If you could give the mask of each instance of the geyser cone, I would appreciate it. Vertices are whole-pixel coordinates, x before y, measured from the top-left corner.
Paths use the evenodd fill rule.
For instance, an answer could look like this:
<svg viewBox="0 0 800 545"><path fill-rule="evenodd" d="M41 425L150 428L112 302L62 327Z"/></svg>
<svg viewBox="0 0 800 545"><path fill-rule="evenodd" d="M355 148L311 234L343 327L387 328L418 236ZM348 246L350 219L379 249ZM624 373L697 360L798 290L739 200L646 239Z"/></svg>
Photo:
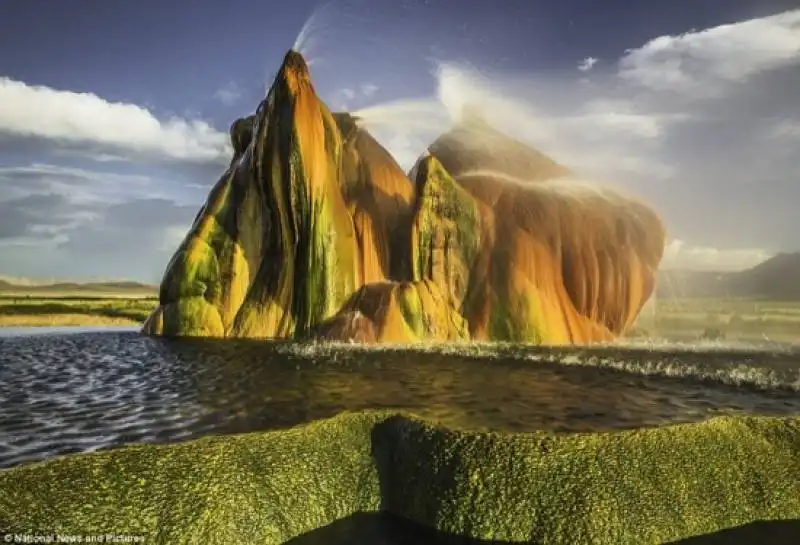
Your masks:
<svg viewBox="0 0 800 545"><path fill-rule="evenodd" d="M465 172L484 171L499 172L532 182L573 175L570 170L539 151L497 130L491 125L491 121L474 108L466 108L459 123L451 130L437 138L429 147L429 152L436 157L445 169L456 178Z"/></svg>
<svg viewBox="0 0 800 545"><path fill-rule="evenodd" d="M481 339L546 343L582 343L609 339L629 328L652 291L663 248L664 230L657 216L644 204L573 180L570 170L537 151L494 130L485 120L469 119L431 145L429 155L417 162L412 183L385 149L349 114L332 114L317 96L303 57L290 50L257 114L237 120L229 129L234 156L227 171L215 185L187 235L168 266L161 286L160 305L143 327L153 334L288 338L314 333L330 339L386 342Z"/></svg>
<svg viewBox="0 0 800 545"><path fill-rule="evenodd" d="M448 291L467 295L460 312L469 320L472 337L552 343L579 343L611 339L629 328L654 289L656 272L664 248L664 229L657 215L646 205L604 189L576 181L569 170L538 151L508 137L481 120L463 124L435 141L428 150L476 202L480 217L480 249L468 273L458 277L468 279L466 287L451 286ZM431 255L447 253L445 247L435 248ZM420 278L437 277L436 273L428 270Z"/></svg>
<svg viewBox="0 0 800 545"><path fill-rule="evenodd" d="M217 337L227 335L231 330L235 317L260 265L267 226L267 219L262 185L251 175L252 149L249 144L252 137L254 117L237 120L231 127L231 145L235 152L231 165L211 190L206 202L199 211L189 231L167 266L160 288L160 305L143 325L143 332L173 336L185 335Z"/></svg>
<svg viewBox="0 0 800 545"><path fill-rule="evenodd" d="M239 336L284 336L306 332L312 325L336 312L358 286L355 264L355 239L352 221L346 209L339 186L341 139L333 117L315 93L306 64L300 54L290 51L286 56L260 112L254 142L253 173L263 185L271 232L260 268L234 325L233 334Z"/></svg>
<svg viewBox="0 0 800 545"><path fill-rule="evenodd" d="M253 119L238 120L230 130L236 160L211 193L194 226L168 268L162 286L161 307L145 325L145 331L173 335L190 335L283 337L306 331L312 324L334 314L357 288L354 229L339 187L341 136L331 114L315 93L305 61L297 52L288 52L270 90Z"/></svg>

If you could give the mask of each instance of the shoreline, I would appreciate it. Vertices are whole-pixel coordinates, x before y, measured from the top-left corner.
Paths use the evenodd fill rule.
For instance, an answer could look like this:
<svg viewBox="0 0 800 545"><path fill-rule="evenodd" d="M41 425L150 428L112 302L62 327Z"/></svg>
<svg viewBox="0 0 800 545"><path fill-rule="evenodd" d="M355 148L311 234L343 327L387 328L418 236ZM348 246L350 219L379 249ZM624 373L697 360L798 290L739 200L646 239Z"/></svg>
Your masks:
<svg viewBox="0 0 800 545"><path fill-rule="evenodd" d="M141 326L143 322L138 320L116 317L78 313L39 315L34 314L16 315L0 315L0 329L7 328L17 328L38 327L42 328L55 327L95 327L118 326Z"/></svg>
<svg viewBox="0 0 800 545"><path fill-rule="evenodd" d="M345 543L335 525L365 514L387 514L468 543L529 543L532 535L547 543L751 543L758 533L762 543L790 543L800 516L800 482L790 478L798 473L800 418L723 416L696 423L598 433L484 432L448 427L400 411L351 411L284 429L216 436L169 444L140 444L81 454L71 454L0 470L0 522L10 533L57 526L65 533L102 533L112 519L117 532L165 542L250 543L287 544L312 536L307 543ZM356 529L347 542L365 542L363 534Z"/></svg>
<svg viewBox="0 0 800 545"><path fill-rule="evenodd" d="M46 327L98 327L121 326L141 326L158 304L158 297L136 293L100 293L80 294L62 291L59 295L30 294L0 295L0 328Z"/></svg>

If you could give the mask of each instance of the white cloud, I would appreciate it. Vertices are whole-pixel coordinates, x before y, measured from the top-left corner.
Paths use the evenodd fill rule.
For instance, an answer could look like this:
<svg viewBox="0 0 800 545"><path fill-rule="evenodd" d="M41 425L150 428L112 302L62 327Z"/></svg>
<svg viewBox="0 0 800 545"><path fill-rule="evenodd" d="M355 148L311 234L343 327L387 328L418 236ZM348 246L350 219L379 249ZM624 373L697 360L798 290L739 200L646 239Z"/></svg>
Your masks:
<svg viewBox="0 0 800 545"><path fill-rule="evenodd" d="M484 73L473 67L442 62L437 69L438 95L435 99L406 100L365 108L355 112L396 157L414 157L419 155L432 140L459 118L465 108L476 107L497 128L596 176L613 179L620 173L645 173L662 178L672 172L670 165L654 159L643 151L659 145L659 140L668 126L681 120L682 115L649 111L627 99L601 96L595 88L566 90L563 83L512 78L502 74ZM410 168L413 162L398 160L404 168ZM564 96L574 99L574 103L563 101ZM406 145L401 148L396 146L400 141ZM395 133L402 133L405 138L398 138Z"/></svg>
<svg viewBox="0 0 800 545"><path fill-rule="evenodd" d="M755 266L775 255L767 250L755 248L745 249L722 249L699 246L688 246L684 241L676 239L667 244L661 265L662 269L672 269L727 272L744 270Z"/></svg>
<svg viewBox="0 0 800 545"><path fill-rule="evenodd" d="M74 204L109 203L124 201L133 198L159 196L162 192L152 178L144 175L128 174L121 174L109 171L96 171L49 164L35 163L22 166L0 166L0 185L3 189L0 202L21 198L31 195L59 195Z"/></svg>
<svg viewBox="0 0 800 545"><path fill-rule="evenodd" d="M793 139L797 138L800 139L800 119L788 119L776 122L770 134L771 137L779 139L786 138Z"/></svg>
<svg viewBox="0 0 800 545"><path fill-rule="evenodd" d="M333 93L331 104L334 110L345 111L349 110L351 102L356 96L356 92L351 88L340 88Z"/></svg>
<svg viewBox="0 0 800 545"><path fill-rule="evenodd" d="M374 95L378 90L378 86L371 84L365 84L360 87L361 93L364 97L370 97Z"/></svg>
<svg viewBox="0 0 800 545"><path fill-rule="evenodd" d="M216 99L226 106L230 106L236 103L242 97L242 93L236 82L231 81L216 91L213 96Z"/></svg>
<svg viewBox="0 0 800 545"><path fill-rule="evenodd" d="M186 233L197 210L197 204L181 205L170 199L143 197L113 203L97 201L79 206L67 198L46 194L15 201L0 201L0 250L5 258L2 262L3 274L26 277L39 277L56 273L61 277L86 277L88 272L93 276L135 279L156 283L163 273L164 267Z"/></svg>
<svg viewBox="0 0 800 545"><path fill-rule="evenodd" d="M653 39L641 47L629 50L619 62L620 75L633 83L658 90L703 93L718 91L721 84L742 82L759 73L800 61L800 10L793 10L772 16L717 26L709 29L672 36L661 36Z"/></svg>
<svg viewBox="0 0 800 545"><path fill-rule="evenodd" d="M53 151L54 155L79 157L101 163L110 163L129 162L130 158L113 154L100 152L96 153L87 153L86 151L82 151L71 149L57 149Z"/></svg>
<svg viewBox="0 0 800 545"><path fill-rule="evenodd" d="M587 72L591 70L595 65L598 61L598 59L590 56L583 59L578 65L578 70L582 72Z"/></svg>
<svg viewBox="0 0 800 545"><path fill-rule="evenodd" d="M378 91L379 87L371 83L367 83L356 87L347 87L336 90L333 94L333 99L332 103L335 109L343 111L351 110L354 104L358 105L366 100L371 98Z"/></svg>
<svg viewBox="0 0 800 545"><path fill-rule="evenodd" d="M163 235L159 241L158 250L162 252L175 252L186 236L189 230L187 225L178 223L180 224L168 226L163 230Z"/></svg>
<svg viewBox="0 0 800 545"><path fill-rule="evenodd" d="M205 121L178 117L160 120L146 109L131 103L110 102L94 94L59 90L44 86L30 86L23 82L0 77L0 134L47 139L57 143L88 145L112 150L118 154L137 154L177 160L200 162L225 162L230 156L228 134L217 130Z"/></svg>
<svg viewBox="0 0 800 545"><path fill-rule="evenodd" d="M150 266L162 267L187 230L189 218L197 211L200 192L193 198L177 184L172 184L143 175L93 171L47 164L35 164L0 168L0 244L4 257L1 272L35 276L55 269L46 263L57 249L66 244L79 245L88 232L101 247L96 252L84 244L81 256L87 253L115 253L113 237L128 236L143 230L152 234L152 240L134 244L123 243L115 260L125 264L124 247L135 255L155 251L161 258ZM21 270L21 260L34 264L31 269ZM61 257L71 261L76 259L60 250ZM129 212L136 203L141 203L137 211Z"/></svg>

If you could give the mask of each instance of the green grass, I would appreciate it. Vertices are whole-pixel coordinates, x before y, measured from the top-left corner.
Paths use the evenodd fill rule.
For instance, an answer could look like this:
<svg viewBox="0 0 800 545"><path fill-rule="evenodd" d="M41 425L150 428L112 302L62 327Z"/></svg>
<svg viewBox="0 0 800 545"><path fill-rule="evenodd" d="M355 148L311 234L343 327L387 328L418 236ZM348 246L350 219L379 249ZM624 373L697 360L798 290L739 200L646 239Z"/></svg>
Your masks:
<svg viewBox="0 0 800 545"><path fill-rule="evenodd" d="M717 330L729 339L756 339L765 337L769 339L796 342L800 341L800 301L771 301L740 299L697 299L665 299L656 301L655 312L650 315L643 313L632 336L646 334L659 337L698 337L711 330Z"/></svg>
<svg viewBox="0 0 800 545"><path fill-rule="evenodd" d="M778 312L792 314L800 314L800 301L774 301L743 299L712 299L699 298L695 299L661 299L657 301L657 307L660 311L684 313L689 312L735 312L749 314L758 314L768 312Z"/></svg>
<svg viewBox="0 0 800 545"><path fill-rule="evenodd" d="M436 529L473 538L546 544L581 543L632 545L668 542L759 521L800 518L800 418L722 417L699 423L608 433L577 434L469 432L439 427L412 417L382 412L349 413L286 430L216 437L169 445L139 445L91 454L61 457L0 471L0 527L14 533L123 534L145 536L150 544L278 544L360 512L384 511Z"/></svg>
<svg viewBox="0 0 800 545"><path fill-rule="evenodd" d="M48 326L71 325L79 326L100 325L117 325L138 324L145 320L158 304L157 297L143 297L131 298L109 295L94 297L81 296L43 297L14 295L16 296L0 296L0 326Z"/></svg>

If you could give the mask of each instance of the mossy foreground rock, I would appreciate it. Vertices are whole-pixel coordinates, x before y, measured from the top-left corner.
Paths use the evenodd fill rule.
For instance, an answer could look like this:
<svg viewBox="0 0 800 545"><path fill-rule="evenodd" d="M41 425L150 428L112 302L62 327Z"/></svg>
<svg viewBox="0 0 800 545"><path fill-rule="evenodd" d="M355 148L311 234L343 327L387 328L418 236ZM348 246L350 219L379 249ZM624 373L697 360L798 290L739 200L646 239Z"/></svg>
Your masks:
<svg viewBox="0 0 800 545"><path fill-rule="evenodd" d="M800 519L800 418L720 417L703 423L612 433L557 435L547 433L511 434L466 432L440 428L411 417L380 412L348 413L288 430L208 438L181 444L133 446L106 452L57 458L0 472L0 528L15 533L120 534L145 535L151 544L278 544L359 512L386 511L430 527L472 538L549 544L584 543L636 545L667 542L739 526L756 520Z"/></svg>
<svg viewBox="0 0 800 545"><path fill-rule="evenodd" d="M645 205L611 192L574 183L570 170L532 149L501 134L473 115L434 142L409 176L349 113L332 114L316 95L305 62L299 54L289 51L268 94L254 115L235 121L230 130L234 156L166 270L160 290L160 305L143 326L146 333L175 336L298 338L319 335L328 338L382 342L469 339L563 344L609 340L627 330L652 292L664 245L664 230L657 216Z"/></svg>

